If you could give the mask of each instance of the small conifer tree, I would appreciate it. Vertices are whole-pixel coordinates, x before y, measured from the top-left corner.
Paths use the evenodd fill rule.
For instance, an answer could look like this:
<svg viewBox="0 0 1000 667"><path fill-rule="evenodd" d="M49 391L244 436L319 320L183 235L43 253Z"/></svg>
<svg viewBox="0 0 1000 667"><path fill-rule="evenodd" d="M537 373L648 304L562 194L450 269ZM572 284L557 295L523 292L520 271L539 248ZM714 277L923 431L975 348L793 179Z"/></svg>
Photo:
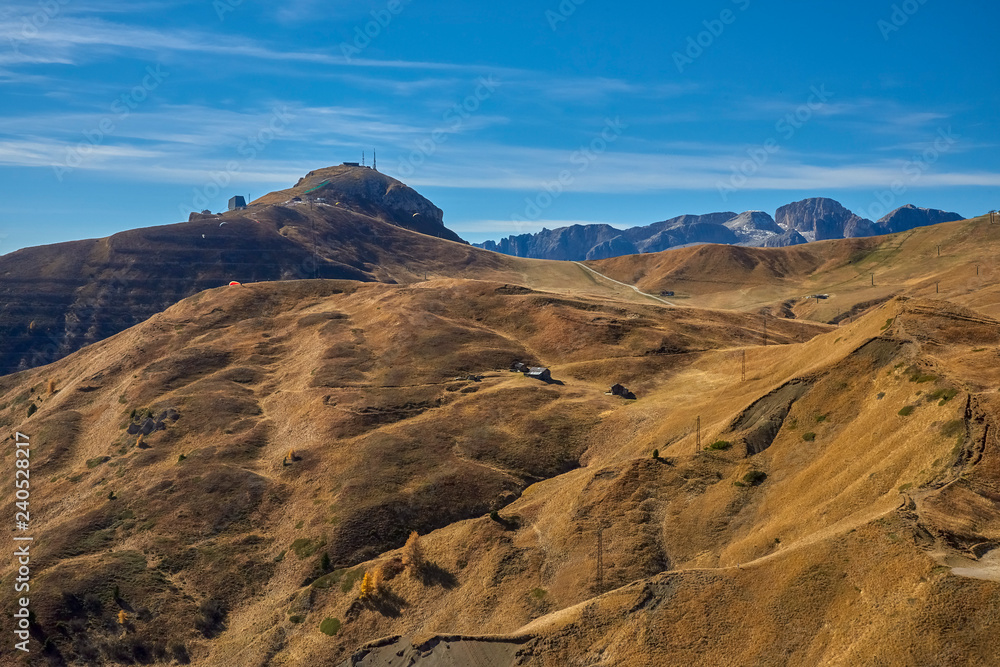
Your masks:
<svg viewBox="0 0 1000 667"><path fill-rule="evenodd" d="M423 565L423 555L418 533L416 531L412 531L404 547L403 554L405 565L413 571L419 570Z"/></svg>
<svg viewBox="0 0 1000 667"><path fill-rule="evenodd" d="M366 571L362 580L360 590L360 598L365 599L369 598L373 595L375 588L373 582L373 577Z"/></svg>

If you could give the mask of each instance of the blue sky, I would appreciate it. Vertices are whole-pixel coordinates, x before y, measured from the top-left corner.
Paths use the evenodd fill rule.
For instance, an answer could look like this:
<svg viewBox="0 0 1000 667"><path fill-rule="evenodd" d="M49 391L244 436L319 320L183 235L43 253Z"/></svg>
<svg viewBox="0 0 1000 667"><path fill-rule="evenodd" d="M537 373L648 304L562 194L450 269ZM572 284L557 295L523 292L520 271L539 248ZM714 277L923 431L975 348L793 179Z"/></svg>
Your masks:
<svg viewBox="0 0 1000 667"><path fill-rule="evenodd" d="M378 168L414 187L445 210L445 224L473 242L584 221L631 227L686 213L764 209L812 196L831 196L868 218L908 202L975 215L1000 206L998 19L995 3L847 0L806 3L724 0L676 3L587 0L509 0L505 3L406 0L292 1L8 0L0 11L0 254L27 246L108 235L127 228L179 222L193 209L221 210L232 193L258 195L290 186L307 171L378 152Z"/></svg>

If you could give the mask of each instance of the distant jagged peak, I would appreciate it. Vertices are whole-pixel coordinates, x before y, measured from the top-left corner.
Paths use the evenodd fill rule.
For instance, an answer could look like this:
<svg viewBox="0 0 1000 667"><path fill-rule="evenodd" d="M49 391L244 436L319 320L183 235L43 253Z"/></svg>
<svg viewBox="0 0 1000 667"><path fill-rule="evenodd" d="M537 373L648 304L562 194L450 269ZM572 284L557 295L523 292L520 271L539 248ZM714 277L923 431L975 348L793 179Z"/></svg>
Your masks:
<svg viewBox="0 0 1000 667"><path fill-rule="evenodd" d="M778 234L784 233L785 229L777 225L774 219L766 212L758 210L750 210L742 213L724 223L727 228L734 230L755 230L772 232Z"/></svg>
<svg viewBox="0 0 1000 667"><path fill-rule="evenodd" d="M887 214L877 221L876 226L880 233L895 233L919 227L965 219L963 215L953 212L949 212L938 209L921 208L911 204L907 204Z"/></svg>
<svg viewBox="0 0 1000 667"><path fill-rule="evenodd" d="M818 197L801 200L781 207L776 211L775 222L784 229L797 231L810 241L875 235L875 223L859 216L846 208L839 202L829 198Z"/></svg>

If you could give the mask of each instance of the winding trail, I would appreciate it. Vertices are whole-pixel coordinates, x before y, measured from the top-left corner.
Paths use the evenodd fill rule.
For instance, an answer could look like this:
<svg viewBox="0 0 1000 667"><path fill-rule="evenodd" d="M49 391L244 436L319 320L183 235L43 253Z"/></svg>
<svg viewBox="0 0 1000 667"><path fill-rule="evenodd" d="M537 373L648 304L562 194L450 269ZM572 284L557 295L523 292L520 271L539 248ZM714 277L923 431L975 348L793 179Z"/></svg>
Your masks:
<svg viewBox="0 0 1000 667"><path fill-rule="evenodd" d="M604 279L622 286L630 288L640 295L653 299L673 307L681 307L676 304L648 293L642 292L638 287L621 282L607 276L589 267L578 261L573 261L573 263L594 274Z"/></svg>

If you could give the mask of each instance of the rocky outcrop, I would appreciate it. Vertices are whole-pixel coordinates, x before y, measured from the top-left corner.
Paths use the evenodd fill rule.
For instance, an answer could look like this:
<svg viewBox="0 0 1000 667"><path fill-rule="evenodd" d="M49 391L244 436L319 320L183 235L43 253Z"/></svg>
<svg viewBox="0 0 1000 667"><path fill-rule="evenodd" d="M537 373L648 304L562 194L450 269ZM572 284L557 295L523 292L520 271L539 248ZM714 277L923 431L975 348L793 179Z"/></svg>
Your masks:
<svg viewBox="0 0 1000 667"><path fill-rule="evenodd" d="M965 219L960 214L936 209L921 208L908 204L893 211L877 221L876 228L880 234L896 233L920 227Z"/></svg>
<svg viewBox="0 0 1000 667"><path fill-rule="evenodd" d="M735 213L726 212L703 215L685 215L648 225L621 230L606 224L576 225L551 230L543 228L541 232L506 237L498 242L488 241L476 245L481 248L519 257L579 261L587 259L598 259L642 252L654 252L692 243L735 243L739 239L722 224L735 217Z"/></svg>
<svg viewBox="0 0 1000 667"><path fill-rule="evenodd" d="M442 210L407 185L376 170L364 167L334 167L311 172L298 182L296 189L319 180L321 185L310 188L298 196L315 202L332 203L392 224L433 236L454 241L463 242L459 236L444 226Z"/></svg>
<svg viewBox="0 0 1000 667"><path fill-rule="evenodd" d="M700 243L730 244L736 244L739 240L734 232L721 224L696 222L666 229L659 232L638 244L639 251L645 253L662 251L671 248Z"/></svg>
<svg viewBox="0 0 1000 667"><path fill-rule="evenodd" d="M621 235L623 231L602 223L592 225L575 225L550 230L544 228L536 234L524 234L505 238L498 243L489 242L479 245L479 247L519 257L538 258L561 260L581 261L587 258L592 249Z"/></svg>
<svg viewBox="0 0 1000 667"><path fill-rule="evenodd" d="M808 243L807 239L798 232L794 230L789 230L780 234L772 236L764 240L760 247L772 248L793 246Z"/></svg>
<svg viewBox="0 0 1000 667"><path fill-rule="evenodd" d="M776 211L775 220L784 229L797 231L809 241L869 236L877 234L874 223L858 216L834 200L826 198L811 198L792 203L781 207Z"/></svg>
<svg viewBox="0 0 1000 667"><path fill-rule="evenodd" d="M625 255L634 254L638 254L638 250L632 242L620 235L612 239L593 247L587 254L586 259L591 260L605 259Z"/></svg>
<svg viewBox="0 0 1000 667"><path fill-rule="evenodd" d="M763 246L768 239L784 233L784 229L778 226L770 215L762 211L747 211L726 222L724 226L733 231L739 240L738 245L758 247Z"/></svg>

